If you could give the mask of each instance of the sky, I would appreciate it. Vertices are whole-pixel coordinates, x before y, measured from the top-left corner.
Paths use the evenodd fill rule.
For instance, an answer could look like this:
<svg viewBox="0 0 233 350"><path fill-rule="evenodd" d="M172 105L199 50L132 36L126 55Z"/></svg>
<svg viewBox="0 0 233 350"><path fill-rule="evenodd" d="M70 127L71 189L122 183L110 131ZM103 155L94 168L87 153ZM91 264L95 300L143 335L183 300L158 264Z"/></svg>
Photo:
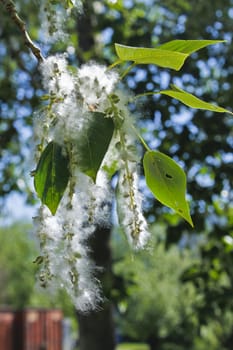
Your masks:
<svg viewBox="0 0 233 350"><path fill-rule="evenodd" d="M7 197L2 214L4 216L0 217L0 226L10 225L11 224L16 221L28 221L30 222L34 216L36 216L38 206L32 206L25 204L25 200L24 196L18 193L14 192L12 194Z"/></svg>

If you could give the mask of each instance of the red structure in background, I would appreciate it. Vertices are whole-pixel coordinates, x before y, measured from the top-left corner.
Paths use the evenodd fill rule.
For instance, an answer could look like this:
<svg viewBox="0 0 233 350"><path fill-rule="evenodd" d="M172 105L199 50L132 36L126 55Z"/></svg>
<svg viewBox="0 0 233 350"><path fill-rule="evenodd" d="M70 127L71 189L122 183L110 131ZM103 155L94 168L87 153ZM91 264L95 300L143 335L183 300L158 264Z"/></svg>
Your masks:
<svg viewBox="0 0 233 350"><path fill-rule="evenodd" d="M21 311L0 311L0 350L62 350L62 324L63 316L60 310L29 309L28 309Z"/></svg>
<svg viewBox="0 0 233 350"><path fill-rule="evenodd" d="M9 311L4 311L6 312L0 312L0 350L12 350L13 348L13 341L14 321L14 313Z"/></svg>

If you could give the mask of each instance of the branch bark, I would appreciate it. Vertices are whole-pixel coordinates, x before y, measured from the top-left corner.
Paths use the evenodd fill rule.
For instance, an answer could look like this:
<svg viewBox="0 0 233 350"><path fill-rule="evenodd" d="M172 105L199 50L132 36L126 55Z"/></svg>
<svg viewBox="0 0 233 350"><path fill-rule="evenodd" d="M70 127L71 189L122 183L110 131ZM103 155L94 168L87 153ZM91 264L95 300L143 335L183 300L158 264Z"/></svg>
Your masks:
<svg viewBox="0 0 233 350"><path fill-rule="evenodd" d="M10 17L19 29L22 34L25 41L25 45L29 48L35 57L38 61L40 63L45 60L44 59L44 58L39 47L35 45L26 29L26 27L25 23L20 17L17 12L14 2L10 0L0 0L0 3L2 3Z"/></svg>

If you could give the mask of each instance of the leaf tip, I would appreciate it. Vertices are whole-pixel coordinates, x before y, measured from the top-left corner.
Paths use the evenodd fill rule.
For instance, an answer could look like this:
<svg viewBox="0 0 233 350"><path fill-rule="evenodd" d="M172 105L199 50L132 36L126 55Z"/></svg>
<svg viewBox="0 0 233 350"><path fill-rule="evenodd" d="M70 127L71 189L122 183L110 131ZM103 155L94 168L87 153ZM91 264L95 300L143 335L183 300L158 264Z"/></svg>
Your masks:
<svg viewBox="0 0 233 350"><path fill-rule="evenodd" d="M184 220L185 218L185 221L189 223L192 228L194 228L194 224L192 220L192 217L191 217L189 208L188 203L189 202L185 201L186 205L184 206L184 210L175 208L176 213L180 215Z"/></svg>
<svg viewBox="0 0 233 350"><path fill-rule="evenodd" d="M56 208L51 208L53 209L49 208L52 215L55 216L57 210L57 206Z"/></svg>
<svg viewBox="0 0 233 350"><path fill-rule="evenodd" d="M46 205L52 215L55 216L56 213L59 205L60 203L61 202L57 203L54 201L49 201L45 198L42 198L42 204Z"/></svg>
<svg viewBox="0 0 233 350"><path fill-rule="evenodd" d="M194 224L190 215L190 220L189 218L188 222L192 228L194 228Z"/></svg>

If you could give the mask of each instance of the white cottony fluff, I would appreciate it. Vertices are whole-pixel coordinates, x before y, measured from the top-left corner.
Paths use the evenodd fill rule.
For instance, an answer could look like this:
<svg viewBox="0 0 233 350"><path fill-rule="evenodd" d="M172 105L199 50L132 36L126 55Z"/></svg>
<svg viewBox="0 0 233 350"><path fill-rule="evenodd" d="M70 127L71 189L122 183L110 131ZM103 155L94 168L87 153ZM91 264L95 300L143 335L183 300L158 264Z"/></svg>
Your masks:
<svg viewBox="0 0 233 350"><path fill-rule="evenodd" d="M86 64L81 67L78 72L78 76L80 89L80 93L85 100L86 106L95 106L98 110L102 110L106 107L108 95L113 92L115 86L120 76L116 73L107 71L107 67L91 62L93 63Z"/></svg>
<svg viewBox="0 0 233 350"><path fill-rule="evenodd" d="M57 7L55 12L53 8L50 4L46 4L47 1L43 1L41 2L40 3L40 10L41 30L40 36L42 41L48 44L52 44L60 40L65 40L69 39L67 34L64 30L65 10L61 7Z"/></svg>
<svg viewBox="0 0 233 350"><path fill-rule="evenodd" d="M118 214L121 224L124 229L126 235L131 246L136 249L140 249L145 247L150 237L150 232L149 234L147 223L142 213L142 195L138 189L138 178L136 166L136 163L130 163L130 166L128 174L125 170L122 170L119 176L118 183L118 189L117 202Z"/></svg>
<svg viewBox="0 0 233 350"><path fill-rule="evenodd" d="M51 4L50 0L44 0L40 2L40 8L39 13L40 11L41 29L41 41L42 41L48 44L52 44L58 41L64 40L62 42L68 41L68 35L65 30L66 26L67 17L71 15L72 8L66 8L64 0L59 4ZM81 13L83 8L82 1L80 0L72 0L72 3L77 13L77 11Z"/></svg>
<svg viewBox="0 0 233 350"><path fill-rule="evenodd" d="M69 199L68 193L66 193L61 202L55 216L52 216L47 208L43 206L39 209L39 214L35 221L36 232L40 239L42 248L42 255L46 259L41 272L43 277L47 273L47 284L51 286L51 281L55 279L57 281L56 285L65 288L69 294L77 308L84 312L97 307L98 303L102 298L99 283L95 277L96 268L89 256L88 238L95 232L97 225L109 225L110 211L109 203L110 193L106 189L93 184L86 175L80 174L79 183L76 187L71 203ZM99 214L103 209L103 205L106 205L105 213L99 216ZM71 205L68 205L69 201Z"/></svg>
<svg viewBox="0 0 233 350"><path fill-rule="evenodd" d="M49 129L48 140L52 138L61 145L67 142L76 142L82 134L84 129L92 115L92 110L102 112L109 106L108 95L113 92L119 76L113 72L108 72L105 66L102 66L95 63L84 65L77 70L76 74L72 74L68 69L67 63L65 55L53 56L46 59L41 65L41 69L43 80L43 84L52 98L56 97L53 102L47 119L39 117L39 123L37 123L38 132L44 136L44 130L45 126ZM53 124L52 128L49 127ZM40 120L42 121L41 125Z"/></svg>
<svg viewBox="0 0 233 350"><path fill-rule="evenodd" d="M91 253L88 241L98 227L110 227L111 221L111 206L113 195L109 188L109 179L103 169L107 168L120 169L118 188L118 210L120 219L130 243L138 249L144 247L149 237L147 225L142 213L142 198L138 189L137 164L138 158L135 146L135 137L130 130L132 125L131 116L127 108L127 94L121 93L115 88L120 76L115 72L108 71L106 67L93 62L82 66L73 73L69 70L65 54L48 57L41 65L41 70L44 88L48 91L47 104L42 111L38 112L35 121L36 135L40 142L38 149L45 148L49 141L53 141L59 144L70 158L70 181L54 217L45 206L41 207L35 222L36 231L40 240L41 252L39 259L41 265L40 278L42 285L55 286L65 288L75 304L76 308L84 312L97 307L99 302L102 298L100 284L96 277L98 269L90 258ZM99 117L93 111L103 112L108 110L107 117L115 118L122 129L122 135L118 129L114 134L111 144L102 164L102 168L97 173L96 183L88 176L80 172L79 165L78 141L86 136L86 131L93 117ZM115 97L110 94L117 94L119 100Z"/></svg>
<svg viewBox="0 0 233 350"><path fill-rule="evenodd" d="M66 56L64 53L63 55L51 56L44 60L41 64L41 69L43 80L43 84L45 89L56 96L64 97L68 95L73 92L75 88L74 85L74 81L73 76L68 70Z"/></svg>

